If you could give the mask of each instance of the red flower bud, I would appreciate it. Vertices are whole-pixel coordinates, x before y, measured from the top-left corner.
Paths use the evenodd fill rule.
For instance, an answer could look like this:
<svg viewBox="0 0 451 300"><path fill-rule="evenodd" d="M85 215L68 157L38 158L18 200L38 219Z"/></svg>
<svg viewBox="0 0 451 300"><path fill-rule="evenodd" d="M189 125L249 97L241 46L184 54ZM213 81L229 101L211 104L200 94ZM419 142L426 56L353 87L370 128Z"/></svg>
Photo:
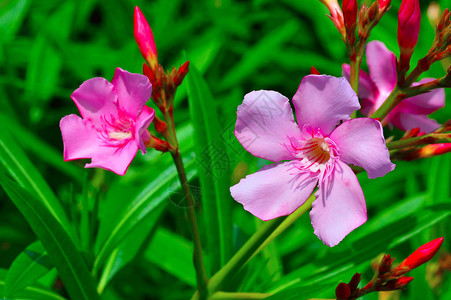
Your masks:
<svg viewBox="0 0 451 300"><path fill-rule="evenodd" d="M427 145L420 150L420 157L429 157L444 154L450 152L451 152L451 143L445 143L441 144L435 144Z"/></svg>
<svg viewBox="0 0 451 300"><path fill-rule="evenodd" d="M349 286L345 283L341 282L337 287L335 291L337 300L348 300L351 295L351 290Z"/></svg>
<svg viewBox="0 0 451 300"><path fill-rule="evenodd" d="M344 38L345 34L344 24L343 15L343 14L337 0L320 0L322 3L326 5L329 10L331 15L330 18L333 22L335 26Z"/></svg>
<svg viewBox="0 0 451 300"><path fill-rule="evenodd" d="M443 237L436 239L425 244L421 246L405 259L394 271L395 276L399 276L406 273L411 270L418 267L423 264L427 262L437 253L443 242L444 238Z"/></svg>
<svg viewBox="0 0 451 300"><path fill-rule="evenodd" d="M135 39L141 52L144 59L148 62L151 67L154 67L157 63L157 51L152 31L146 19L137 5L134 12L134 33Z"/></svg>
<svg viewBox="0 0 451 300"><path fill-rule="evenodd" d="M379 11L383 11L387 9L389 6L391 2L391 0L379 0Z"/></svg>
<svg viewBox="0 0 451 300"><path fill-rule="evenodd" d="M400 9L398 15L398 42L401 52L412 52L417 42L420 28L421 14L419 0L403 0L401 4Z"/></svg>
<svg viewBox="0 0 451 300"><path fill-rule="evenodd" d="M344 17L344 21L346 28L352 28L356 25L357 13L358 8L357 5L357 0L343 0L342 7L342 9Z"/></svg>
<svg viewBox="0 0 451 300"><path fill-rule="evenodd" d="M412 277L400 277L402 278L398 278L395 285L395 289L399 289L403 288L415 278Z"/></svg>
<svg viewBox="0 0 451 300"><path fill-rule="evenodd" d="M320 73L316 68L312 66L310 72L311 75L320 75Z"/></svg>
<svg viewBox="0 0 451 300"><path fill-rule="evenodd" d="M389 254L386 254L382 259L379 265L379 276L384 274L390 271L394 260Z"/></svg>

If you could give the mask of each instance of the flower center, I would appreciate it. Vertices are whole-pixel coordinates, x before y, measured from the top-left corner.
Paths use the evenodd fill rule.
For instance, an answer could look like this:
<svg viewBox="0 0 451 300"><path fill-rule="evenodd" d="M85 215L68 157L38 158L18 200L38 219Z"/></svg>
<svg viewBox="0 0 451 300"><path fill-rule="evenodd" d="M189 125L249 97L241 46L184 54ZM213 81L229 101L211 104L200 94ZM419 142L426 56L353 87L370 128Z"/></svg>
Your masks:
<svg viewBox="0 0 451 300"><path fill-rule="evenodd" d="M331 158L330 149L328 144L324 138L310 138L305 144L301 151L305 158L307 158L311 163L315 163L322 164L326 163Z"/></svg>
<svg viewBox="0 0 451 300"><path fill-rule="evenodd" d="M131 137L132 135L133 134L129 131L111 131L113 132L109 132L109 138L116 140L123 140Z"/></svg>

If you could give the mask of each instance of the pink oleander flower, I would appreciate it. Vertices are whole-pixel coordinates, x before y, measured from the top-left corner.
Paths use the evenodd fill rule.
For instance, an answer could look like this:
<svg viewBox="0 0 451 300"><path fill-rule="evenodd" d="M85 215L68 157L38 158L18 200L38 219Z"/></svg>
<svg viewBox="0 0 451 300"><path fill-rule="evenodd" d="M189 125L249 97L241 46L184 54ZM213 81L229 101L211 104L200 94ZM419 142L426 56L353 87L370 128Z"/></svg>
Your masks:
<svg viewBox="0 0 451 300"><path fill-rule="evenodd" d="M230 188L233 198L244 206L244 208L262 220L267 220L290 214L303 204L318 185L319 188L310 215L315 234L328 246L335 246L350 232L365 222L367 218L365 201L362 190L354 173L348 164L352 164L365 168L370 178L380 177L394 169L394 164L390 163L389 153L386 147L380 122L374 119L366 118L350 119L351 113L360 108L358 98L345 78L339 78L322 75L309 75L304 77L292 101L294 105L298 125L295 123L292 110L288 99L276 91L254 91L246 95L242 104L238 108L235 135L244 148L253 155L275 162L248 176Z"/></svg>
<svg viewBox="0 0 451 300"><path fill-rule="evenodd" d="M74 114L66 116L61 119L60 124L64 146L64 161L89 158L92 162L84 166L88 168L99 167L123 176L139 148L144 155L146 151L145 143L150 139L150 134L147 129L154 117L154 110L145 105L151 95L152 87L147 77L143 75L130 73L117 67L111 83L103 78L97 77L85 81L71 96L81 114L81 118Z"/></svg>
<svg viewBox="0 0 451 300"><path fill-rule="evenodd" d="M397 84L396 61L395 54L388 50L384 43L377 41L372 41L367 44L366 50L367 62L369 69L369 75L361 69L359 79L359 97L361 100L363 114L369 116L379 108ZM401 130L406 131L411 129L418 128L422 131L429 133L441 126L436 121L428 118L427 116L445 105L445 92L443 88L433 90L428 93L405 99L387 116L386 120ZM343 74L349 81L350 75L350 66L344 63L343 68ZM419 85L434 80L433 78L425 78L412 85Z"/></svg>

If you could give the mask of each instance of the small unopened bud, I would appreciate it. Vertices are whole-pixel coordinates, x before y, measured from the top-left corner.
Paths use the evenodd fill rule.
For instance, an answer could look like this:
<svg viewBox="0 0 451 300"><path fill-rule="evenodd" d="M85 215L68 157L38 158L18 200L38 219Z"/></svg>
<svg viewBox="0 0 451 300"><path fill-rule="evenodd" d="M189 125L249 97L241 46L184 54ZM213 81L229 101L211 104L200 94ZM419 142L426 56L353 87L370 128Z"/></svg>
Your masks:
<svg viewBox="0 0 451 300"><path fill-rule="evenodd" d="M361 274L359 273L355 273L348 284L351 290L351 292L354 292L357 288L361 280Z"/></svg>
<svg viewBox="0 0 451 300"><path fill-rule="evenodd" d="M427 262L437 253L443 242L444 238L442 237L437 239L436 239L425 244L421 246L405 259L399 266L394 269L394 275L399 276L408 272L413 269L418 267L423 264Z"/></svg>
<svg viewBox="0 0 451 300"><path fill-rule="evenodd" d="M401 4L400 9L398 15L398 42L401 52L412 52L417 42L420 28L421 14L419 0L403 0Z"/></svg>
<svg viewBox="0 0 451 300"><path fill-rule="evenodd" d="M394 260L389 254L385 255L384 256L379 265L379 275L382 275L390 271Z"/></svg>
<svg viewBox="0 0 451 300"><path fill-rule="evenodd" d="M344 22L346 27L348 28L352 28L356 24L357 14L358 9L356 0L343 0L342 7L342 9L344 17Z"/></svg>
<svg viewBox="0 0 451 300"><path fill-rule="evenodd" d="M376 288L377 291L391 291L405 288L409 282L410 283L414 278L412 277L401 277L389 281L385 284L377 287Z"/></svg>
<svg viewBox="0 0 451 300"><path fill-rule="evenodd" d="M382 12L388 9L391 2L391 0L379 0L379 12Z"/></svg>
<svg viewBox="0 0 451 300"><path fill-rule="evenodd" d="M154 148L155 150L163 152L167 152L173 149L168 142L158 138L151 135L150 134L150 138L147 140L145 140L145 143L146 147L150 148Z"/></svg>
<svg viewBox="0 0 451 300"><path fill-rule="evenodd" d="M348 300L351 295L351 290L349 286L345 283L342 282L337 286L335 291L336 297L337 300Z"/></svg>
<svg viewBox="0 0 451 300"><path fill-rule="evenodd" d="M142 55L152 68L156 66L158 62L157 57L157 51L152 31L146 19L141 11L137 5L134 12L134 33L135 39L142 54Z"/></svg>
<svg viewBox="0 0 451 300"><path fill-rule="evenodd" d="M424 158L429 157L440 155L450 152L451 152L451 143L444 143L442 144L435 144L427 145L420 150L420 158Z"/></svg>
<svg viewBox="0 0 451 300"><path fill-rule="evenodd" d="M313 66L312 65L310 72L311 75L320 75L320 72Z"/></svg>
<svg viewBox="0 0 451 300"><path fill-rule="evenodd" d="M331 15L330 18L342 36L345 37L346 33L345 34L344 21L343 14L337 0L320 0L322 3L326 5L329 10Z"/></svg>
<svg viewBox="0 0 451 300"><path fill-rule="evenodd" d="M185 77L189 70L189 61L187 61L181 66L180 66L176 73L176 74L173 79L173 82L176 87L180 85Z"/></svg>

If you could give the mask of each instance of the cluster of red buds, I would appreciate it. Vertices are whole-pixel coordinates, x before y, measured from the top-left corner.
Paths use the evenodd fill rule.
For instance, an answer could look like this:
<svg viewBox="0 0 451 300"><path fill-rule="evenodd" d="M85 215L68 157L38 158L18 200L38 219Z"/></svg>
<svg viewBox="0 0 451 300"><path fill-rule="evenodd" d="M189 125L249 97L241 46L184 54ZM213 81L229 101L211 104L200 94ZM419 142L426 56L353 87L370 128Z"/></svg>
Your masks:
<svg viewBox="0 0 451 300"><path fill-rule="evenodd" d="M141 10L136 5L134 13L134 36L142 55L146 62L143 65L143 74L147 76L152 85L152 100L162 113L164 117L164 121L156 116L153 122L155 129L158 133L162 134L166 141L153 136L150 139L146 144L147 146L163 152L171 151L177 149L177 143L174 137L175 133L173 130L173 103L176 91L178 87L182 82L189 70L189 61L187 61L177 69L174 67L169 71L165 72L164 68L159 64L158 59L157 50L151 28Z"/></svg>
<svg viewBox="0 0 451 300"><path fill-rule="evenodd" d="M417 42L420 28L421 14L419 0L403 0L398 16L398 42L400 50L400 57L398 61L398 86L403 87L409 87L423 72L427 71L434 62L439 61L451 55L451 12L447 9L444 10L436 26L436 35L433 43L426 56L419 60L417 66L406 78L405 75L409 69L410 59ZM451 69L448 69L447 74L440 82L440 87L451 87Z"/></svg>
<svg viewBox="0 0 451 300"><path fill-rule="evenodd" d="M394 152L390 154L393 159L406 160L408 161L425 158L436 156L451 152L451 120L444 124L439 128L431 133L426 134L417 128L407 131L400 141L401 143L407 141L412 142L410 146L404 143L401 149L392 148ZM391 142L390 146L394 145Z"/></svg>
<svg viewBox="0 0 451 300"><path fill-rule="evenodd" d="M351 300L356 299L371 292L378 291L390 291L403 289L415 278L404 275L407 273L432 259L443 243L443 237L441 237L423 245L416 250L397 266L393 267L394 258L389 255L384 255L376 270L376 272L372 280L362 288L357 288L361 280L361 276L358 272L353 276L349 283L340 283L335 290L337 300Z"/></svg>
<svg viewBox="0 0 451 300"><path fill-rule="evenodd" d="M362 5L359 10L357 0L343 0L341 9L337 1L338 0L319 0L326 5L329 10L331 15L329 17L333 22L335 26L340 33L348 48L348 51L352 59L363 53L364 47L369 36L369 34L373 27L377 25L381 18L389 9L391 0L375 0L371 6ZM357 38L356 35L356 27L357 29Z"/></svg>

